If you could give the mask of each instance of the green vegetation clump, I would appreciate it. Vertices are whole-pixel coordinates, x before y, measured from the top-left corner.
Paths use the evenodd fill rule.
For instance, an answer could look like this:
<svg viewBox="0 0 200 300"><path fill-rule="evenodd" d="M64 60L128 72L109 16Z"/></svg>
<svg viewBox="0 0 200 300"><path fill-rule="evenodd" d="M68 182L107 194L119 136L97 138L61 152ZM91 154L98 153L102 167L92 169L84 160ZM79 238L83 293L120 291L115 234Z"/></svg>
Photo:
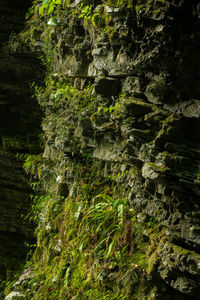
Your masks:
<svg viewBox="0 0 200 300"><path fill-rule="evenodd" d="M146 271L147 265L146 253L149 243L145 232L154 232L156 225L156 220L149 219L146 224L138 222L136 212L130 208L129 203L126 198L124 188L116 182L115 178L106 178L102 177L99 165L91 160L84 162L77 162L70 167L63 166L63 170L71 169L74 174L74 180L78 192L77 196L60 196L57 192L45 193L45 184L50 189L50 185L55 185L55 178L53 174L45 181L40 170L47 169L47 163L40 156L26 156L24 166L31 176L35 176L36 182L41 180L40 185L35 184L34 188L38 191L32 202L32 212L28 217L38 224L35 232L37 237L37 245L33 257L29 255L26 266L32 271L26 281L26 290L23 286L17 287L29 299L89 299L93 300L100 299L141 299L148 288L149 276ZM12 289L12 285L6 289L9 293ZM124 176L129 173L125 172L118 176ZM31 247L31 255L33 250Z"/></svg>
<svg viewBox="0 0 200 300"><path fill-rule="evenodd" d="M134 211L130 210L128 202L117 197L113 191L106 186L102 192L94 196L100 188L98 182L96 189L86 184L82 186L82 190L76 199L68 197L63 200L62 204L58 204L58 199L52 199L46 205L50 205L48 209L43 226L37 235L38 243L34 257L34 262L33 269L34 279L38 284L39 289L34 294L34 299L66 299L96 299L129 299L137 285L141 285L141 275L145 277L145 268L146 264L145 255L145 251L147 246L144 242L143 232L144 228L138 224L134 215ZM120 291L118 286L121 286Z"/></svg>
<svg viewBox="0 0 200 300"><path fill-rule="evenodd" d="M44 106L48 103L52 103L57 108L65 107L69 107L75 103L78 111L80 112L85 109L91 107L94 103L95 98L93 94L93 84L89 83L84 89L80 90L76 89L73 85L68 79L60 77L56 78L50 76L46 82L44 87L39 87L35 85L35 94L37 98L40 105Z"/></svg>
<svg viewBox="0 0 200 300"><path fill-rule="evenodd" d="M111 38L116 33L116 27L113 21L113 15L106 13L106 7L110 7L111 9L118 8L121 10L129 8L132 8L132 2L129 0L101 0L97 1L91 0L85 1L79 1L75 7L71 3L69 0L43 0L37 1L35 0L32 6L27 14L27 19L31 21L31 24L34 20L38 19L43 22L45 22L52 27L56 27L58 24L58 20L62 19L63 13L66 17L66 11L72 20L75 17L83 21L85 27L88 31L95 30L103 33ZM31 15L34 18L30 19Z"/></svg>

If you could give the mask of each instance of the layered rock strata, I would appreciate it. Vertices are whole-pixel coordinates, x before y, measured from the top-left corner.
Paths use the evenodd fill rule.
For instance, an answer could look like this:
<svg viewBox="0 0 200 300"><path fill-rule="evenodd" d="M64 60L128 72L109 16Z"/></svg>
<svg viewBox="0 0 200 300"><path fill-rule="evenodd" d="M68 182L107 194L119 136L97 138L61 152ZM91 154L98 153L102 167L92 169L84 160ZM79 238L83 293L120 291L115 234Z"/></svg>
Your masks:
<svg viewBox="0 0 200 300"><path fill-rule="evenodd" d="M200 188L200 134L199 130L200 118L199 62L200 28L199 7L195 1L182 0L166 3L159 1L140 3L140 1L132 1L130 7L115 8L102 4L92 8L94 12L92 19L80 17L81 12L77 5L58 12L56 26L48 27L47 20L36 15L31 24L37 39L31 43L41 46L47 33L46 44L53 71L50 75L45 89L38 94L39 101L45 111L46 116L43 126L46 138L44 154L45 161L42 169L44 187L51 195L43 211L43 217L39 222L38 244L35 264L44 270L42 279L28 295L29 299L40 299L41 295L45 295L46 299L71 299L73 293L80 293L73 299L108 299L101 296L84 296L78 286L73 286L74 290L70 291L70 282L76 274L75 256L67 254L67 246L71 242L66 229L71 216L66 210L70 198L80 202L87 198L87 189L95 195L94 189L101 193L106 184L106 193L114 197L114 192L109 192L109 188L116 185L119 197L128 198L130 205L130 212L134 211L137 223L143 226L141 240L146 247L144 252L146 263L140 268L141 259L133 261L128 273L124 270L120 272L116 264L107 266L109 259L109 250L104 263L102 258L102 268L94 284L100 284L109 293L127 289L123 299L198 299L200 290L200 209L199 204ZM129 246L129 257L140 250L136 247L133 253L131 243L137 235L135 228L126 239ZM86 291L90 283L90 277L84 278ZM138 287L145 277L145 285L142 292ZM85 252L81 245L82 256L89 255L89 250ZM77 221L83 207L76 211ZM89 82L93 85L91 95L88 86ZM41 27L34 29L39 19ZM25 289L18 287L18 291L26 293ZM99 268L94 263L93 272ZM61 197L57 200L53 202L53 197ZM65 256L65 266L61 261ZM62 271L56 269L57 264Z"/></svg>

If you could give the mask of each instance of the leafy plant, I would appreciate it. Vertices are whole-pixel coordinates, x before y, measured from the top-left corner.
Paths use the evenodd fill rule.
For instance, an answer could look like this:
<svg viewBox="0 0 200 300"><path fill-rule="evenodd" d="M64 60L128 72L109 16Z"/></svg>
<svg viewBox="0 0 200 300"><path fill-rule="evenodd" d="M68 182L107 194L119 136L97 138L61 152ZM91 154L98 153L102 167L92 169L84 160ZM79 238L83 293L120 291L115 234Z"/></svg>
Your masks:
<svg viewBox="0 0 200 300"><path fill-rule="evenodd" d="M80 13L79 18L85 18L90 19L91 17L92 10L91 6L86 5L84 8L83 4L82 2L81 9L82 7L81 14Z"/></svg>
<svg viewBox="0 0 200 300"><path fill-rule="evenodd" d="M62 0L43 0L39 8L39 15L43 15L44 14L48 15L52 15L56 9L58 5L61 5L62 4Z"/></svg>
<svg viewBox="0 0 200 300"><path fill-rule="evenodd" d="M42 165L43 161L42 158L42 154L37 155L33 155L25 154L24 157L24 162L23 167L27 173L28 173L35 176L35 178L37 177L39 179L41 175L42 169Z"/></svg>
<svg viewBox="0 0 200 300"><path fill-rule="evenodd" d="M79 227L79 234L83 236L84 232L89 230L90 233L99 236L97 246L96 244L95 250L96 252L104 246L107 245L105 249L104 257L108 258L111 254L114 248L117 243L119 236L124 224L125 212L127 212L128 207L126 202L120 199L114 199L107 195L103 194L99 194L93 198L93 203L88 210L86 214L82 220ZM82 242L84 243L84 239Z"/></svg>

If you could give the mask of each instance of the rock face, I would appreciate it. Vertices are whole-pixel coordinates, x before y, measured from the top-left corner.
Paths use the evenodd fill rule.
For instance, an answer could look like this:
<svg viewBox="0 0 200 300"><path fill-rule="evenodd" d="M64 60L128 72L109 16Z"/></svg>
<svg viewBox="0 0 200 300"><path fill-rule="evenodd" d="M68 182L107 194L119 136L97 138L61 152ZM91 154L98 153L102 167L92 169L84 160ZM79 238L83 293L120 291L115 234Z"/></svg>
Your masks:
<svg viewBox="0 0 200 300"><path fill-rule="evenodd" d="M10 34L21 30L24 23L25 13L28 8L28 1L20 1L20 3L13 3L13 1L0 1L1 16L0 23L0 45L1 49L0 60L1 75L0 76L0 204L1 208L0 217L0 280L12 279L20 264L24 259L26 255L26 251L24 245L25 241L30 241L33 237L33 229L28 222L24 220L30 206L30 202L29 198L32 191L29 185L29 180L22 167L22 161L17 160L16 154L37 153L40 149L39 140L41 113L35 102L31 97L33 92L30 91L29 82L39 77L39 70L38 59L32 54L25 53L22 49L14 49L14 43L11 48L8 42Z"/></svg>
<svg viewBox="0 0 200 300"><path fill-rule="evenodd" d="M199 201L200 191L200 131L200 92L199 87L200 73L199 34L200 30L199 5L194 1L181 0L167 3L160 1L128 1L129 5L118 7L111 7L113 3L99 1L99 5L81 9L77 3L73 3L64 9L60 8L55 15L55 24L51 27L47 25L48 16L39 16L37 5L35 9L35 18L29 22L33 37L31 41L32 47L42 47L46 49L51 68L45 87L38 92L38 99L45 112L43 127L46 137L44 154L40 169L43 186L46 193L38 222L38 244L35 256L35 287L27 289L23 288L23 282L13 289L18 292L22 292L30 299L41 299L42 295L48 299L109 299L161 299L199 299L200 287L200 209ZM120 233L107 229L117 220ZM104 205L105 219L111 222L99 223L103 215L101 205ZM103 199L99 207L94 205L96 199ZM90 217L95 210L99 213L97 219ZM112 211L115 217L107 216L105 211ZM124 206L127 199L130 206ZM30 281L26 277L26 285ZM81 233L85 238L81 240Z"/></svg>

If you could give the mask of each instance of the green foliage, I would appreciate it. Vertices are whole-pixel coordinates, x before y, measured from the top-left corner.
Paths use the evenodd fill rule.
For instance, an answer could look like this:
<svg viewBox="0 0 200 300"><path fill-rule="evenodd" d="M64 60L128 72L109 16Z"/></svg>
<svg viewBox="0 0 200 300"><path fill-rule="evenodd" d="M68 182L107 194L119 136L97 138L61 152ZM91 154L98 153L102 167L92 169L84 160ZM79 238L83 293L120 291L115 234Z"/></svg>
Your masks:
<svg viewBox="0 0 200 300"><path fill-rule="evenodd" d="M149 162L148 165L149 167L154 169L154 170L158 172L163 173L170 170L164 163L162 164L158 164L151 162Z"/></svg>
<svg viewBox="0 0 200 300"><path fill-rule="evenodd" d="M154 225L155 227L158 223L157 219L153 217L149 217L149 220L147 221L146 222L147 227L150 228L154 228Z"/></svg>
<svg viewBox="0 0 200 300"><path fill-rule="evenodd" d="M100 0L97 2L93 0L83 0L78 3L75 9L70 10L71 5L69 0L41 0L39 1L34 1L32 6L29 10L26 15L27 19L33 14L37 14L38 12L39 17L44 17L49 18L47 24L53 26L57 26L57 17L61 11L67 10L71 13L77 15L79 19L83 19L86 27L87 27L89 31L91 26L97 30L101 30L106 34L110 36L114 35L116 30L115 26L112 21L112 15L108 16L105 12L105 6L124 8L132 8L132 4L131 0Z"/></svg>
<svg viewBox="0 0 200 300"><path fill-rule="evenodd" d="M122 178L128 174L130 172L127 170L123 172L118 172L117 175L113 176L109 175L106 176L106 180L109 180L107 181L112 180L118 180L116 179Z"/></svg>
<svg viewBox="0 0 200 300"><path fill-rule="evenodd" d="M42 171L44 166L42 156L42 154L37 155L21 154L17 154L16 157L18 160L22 160L24 162L23 165L24 170L25 169L26 173L30 175L31 179L30 187L33 189L34 193L30 195L31 207L30 212L26 215L25 219L27 219L32 222L36 223L40 223L39 222L41 218L41 213L44 208L46 205L50 197L49 195L45 195L43 191L42 190L42 177L41 179Z"/></svg>
<svg viewBox="0 0 200 300"><path fill-rule="evenodd" d="M27 20L33 15L34 11L33 5L30 9L29 7L29 9L26 13L26 16L25 16Z"/></svg>
<svg viewBox="0 0 200 300"><path fill-rule="evenodd" d="M146 263L145 250L146 245L143 238L144 227L137 223L135 211L130 208L127 200L123 198L123 188L114 182L109 184L100 175L99 167L79 165L74 165L74 176L79 184L77 197L62 199L53 193L49 195L39 195L33 196L33 203L31 217L33 221L39 224L37 231L37 247L34 256L34 262L28 257L27 266L33 266L35 275L29 282L27 290L31 291L35 288L32 285L33 279L39 288L34 294L34 299L67 299L72 299L75 295L77 299L129 299L134 284L138 283ZM26 163L29 170L35 169L30 166L30 157ZM125 176L128 172L121 172L117 176ZM33 299L31 294L27 293L26 298ZM117 282L120 282L121 287L119 290ZM128 278L130 273L134 280ZM30 256L33 249L30 247Z"/></svg>
<svg viewBox="0 0 200 300"><path fill-rule="evenodd" d="M40 16L45 15L53 15L53 14L59 6L64 5L65 1L64 2L61 0L43 0L38 3L38 1L34 1L33 3L33 7L36 7L34 6L38 5L39 9L38 11ZM33 10L33 8L31 8L30 12L34 11Z"/></svg>
<svg viewBox="0 0 200 300"><path fill-rule="evenodd" d="M41 16L44 12L45 9L46 12L45 12L47 15L51 15L54 11L56 9L57 5L61 5L62 4L62 0L43 0L43 2L39 9L39 13Z"/></svg>
<svg viewBox="0 0 200 300"><path fill-rule="evenodd" d="M24 162L23 167L28 174L31 174L35 176L39 179L41 175L42 168L41 167L43 162L42 158L42 154L37 155L33 155L25 154L24 156L23 154Z"/></svg>
<svg viewBox="0 0 200 300"><path fill-rule="evenodd" d="M6 283L9 284L4 280L0 279L0 295L3 296L3 293L2 290L3 292L6 286Z"/></svg>
<svg viewBox="0 0 200 300"><path fill-rule="evenodd" d="M92 7L87 5L85 6L84 7L82 2L81 5L81 9L82 7L81 14L80 13L79 18L85 18L89 19L91 18L92 8Z"/></svg>
<svg viewBox="0 0 200 300"><path fill-rule="evenodd" d="M70 299L76 295L76 299L83 299L83 297L91 299L128 299L131 287L122 288L120 291L111 283L120 280L124 281L125 274L131 270L134 266L135 282L139 282L139 277L145 262L145 257L143 249L142 227L138 225L134 216L134 211L130 210L128 202L119 198L112 192L113 197L104 192L97 194L91 198L92 193L89 186L83 184L82 189L82 198L80 193L78 199L67 198L62 209L57 216L50 219L51 215L50 209L45 222L51 222L51 229L47 236L42 228L38 234L38 247L34 258L38 260L37 265L38 270L36 274L40 279L42 273L45 272L45 279L40 283L41 287L35 299L40 299L41 295L45 295L49 299L63 299L64 296ZM62 249L61 256L56 258L52 253L53 241L60 240ZM115 277L111 281L106 279L111 275ZM45 253L46 258L40 256L41 251ZM109 291L106 287L107 284L112 286ZM133 252L137 246L137 256Z"/></svg>
<svg viewBox="0 0 200 300"><path fill-rule="evenodd" d="M165 14L167 9L172 5L175 5L173 4L167 0L148 0L142 1L144 0L138 0L137 3L137 5L135 7L137 18L138 24L140 24L140 20L141 16L145 15L147 17L154 19Z"/></svg>
<svg viewBox="0 0 200 300"><path fill-rule="evenodd" d="M79 226L79 232L80 236L84 236L85 232L91 234L100 235L96 246L94 250L95 251L99 252L99 249L102 249L103 245L107 245L105 252L100 254L102 257L108 258L114 250L115 246L117 242L124 223L124 215L128 208L127 203L120 199L113 199L108 195L102 194L98 194L100 195L95 196L92 201L92 205L88 208L87 212L81 222ZM80 242L84 244L84 239Z"/></svg>
<svg viewBox="0 0 200 300"><path fill-rule="evenodd" d="M49 77L46 83L46 87L41 87L35 86L35 95L40 105L42 106L47 104L47 101L52 103L56 108L63 107L73 107L73 112L75 109L76 114L80 116L80 112L87 108L92 108L95 103L95 97L93 94L93 84L89 83L83 90L79 90L74 87L70 81L59 79Z"/></svg>
<svg viewBox="0 0 200 300"><path fill-rule="evenodd" d="M31 221L34 221L34 223L38 223L37 224L42 221L43 215L42 217L42 212L43 210L46 206L50 197L49 195L33 195L35 194L31 195L31 202L32 200L31 210L29 214L28 214L26 218L27 218Z"/></svg>
<svg viewBox="0 0 200 300"><path fill-rule="evenodd" d="M34 271L34 277L29 282L26 295L27 299L33 299L29 291L33 291L32 280L39 288L34 294L34 299L73 299L89 299L93 300L100 299L129 299L133 292L140 288L141 277L145 279L146 258L145 254L147 245L144 240L143 232L145 228L142 224L138 223L135 211L129 207L128 201L123 198L123 188L115 183L107 185L107 181L100 177L99 168L96 169L92 166L74 165L74 176L79 183L78 194L76 198L69 197L62 199L54 194L48 195L38 195L33 197L32 219L39 224L37 231L37 247L35 252L33 265ZM147 223L146 230L153 230L154 220L150 219ZM30 171L35 170L30 164L31 158L27 157L26 166ZM117 174L118 178L129 174L125 171ZM31 258L26 263L31 266ZM122 288L119 289L118 282Z"/></svg>
<svg viewBox="0 0 200 300"><path fill-rule="evenodd" d="M26 17L27 19L33 14L35 9L36 9L37 7L39 16L47 16L47 17L51 16L51 17L56 15L59 9L65 9L69 7L70 5L70 1L68 0L40 0L39 2L36 0L33 3L33 5L29 10L27 13ZM87 17L90 13L91 9L90 4L91 6L91 1L80 1L79 4L79 6L82 10L80 14L80 18L82 18ZM88 3L89 5L86 4ZM51 25L53 24L48 24Z"/></svg>
<svg viewBox="0 0 200 300"><path fill-rule="evenodd" d="M27 251L25 252L27 253L26 256L26 262L24 267L25 269L31 267L33 263L33 255L37 245L35 244L31 244L27 242L25 242L25 246Z"/></svg>

